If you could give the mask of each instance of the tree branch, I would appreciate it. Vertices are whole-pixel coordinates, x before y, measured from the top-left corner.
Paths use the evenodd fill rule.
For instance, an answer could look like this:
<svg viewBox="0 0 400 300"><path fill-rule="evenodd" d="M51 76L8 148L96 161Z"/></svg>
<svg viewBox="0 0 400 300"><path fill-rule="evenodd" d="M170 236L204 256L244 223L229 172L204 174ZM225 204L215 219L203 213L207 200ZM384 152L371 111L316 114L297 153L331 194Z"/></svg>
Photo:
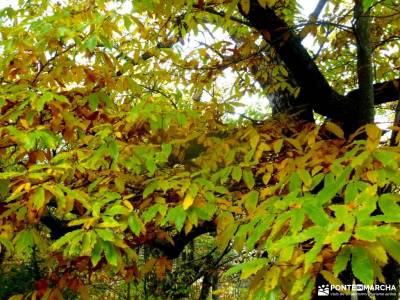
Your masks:
<svg viewBox="0 0 400 300"><path fill-rule="evenodd" d="M174 259L179 257L185 246L197 237L201 235L206 233L215 232L216 228L215 224L211 221L208 221L197 227L192 229L188 234L181 232L176 235L171 239L173 239L173 243L163 240L157 240L150 242L151 246L161 250L168 259Z"/></svg>
<svg viewBox="0 0 400 300"><path fill-rule="evenodd" d="M245 13L239 3L239 9L243 16L247 18L252 26L260 32L268 43L273 46L280 57L300 88L300 93L297 99L297 106L310 107L316 112L325 116L342 125L346 134L350 134L360 127L371 121L366 116L364 107L365 105L363 97L355 97L359 94L342 95L333 90L307 51L301 43L301 39L293 32L283 19L277 16L274 11L268 7L264 8L260 5L258 0L250 0L250 10Z"/></svg>
<svg viewBox="0 0 400 300"><path fill-rule="evenodd" d="M399 79L395 79L393 80L380 83L377 83L373 85L374 93L374 105L377 105L389 102L392 102L400 99L400 77ZM358 98L362 95L359 89L355 89L348 93L347 96L351 98Z"/></svg>
<svg viewBox="0 0 400 300"><path fill-rule="evenodd" d="M309 18L309 22L314 25L319 16L321 12L327 1L328 0L320 0L314 10L310 15ZM303 39L307 36L310 31L308 28L310 26L307 26L303 28L303 29L299 34L300 38Z"/></svg>
<svg viewBox="0 0 400 300"><path fill-rule="evenodd" d="M268 7L262 8L257 0L252 0L250 10L247 15L239 8L244 16L249 20L252 26L261 32L267 42L273 45L282 60L290 71L298 85L301 89L300 100L303 101L302 105L310 105L316 112L334 119L342 119L342 114L343 110L337 107L337 99L341 97L331 87L320 71L315 63L301 43L301 39L294 34L286 23L276 15L274 11Z"/></svg>

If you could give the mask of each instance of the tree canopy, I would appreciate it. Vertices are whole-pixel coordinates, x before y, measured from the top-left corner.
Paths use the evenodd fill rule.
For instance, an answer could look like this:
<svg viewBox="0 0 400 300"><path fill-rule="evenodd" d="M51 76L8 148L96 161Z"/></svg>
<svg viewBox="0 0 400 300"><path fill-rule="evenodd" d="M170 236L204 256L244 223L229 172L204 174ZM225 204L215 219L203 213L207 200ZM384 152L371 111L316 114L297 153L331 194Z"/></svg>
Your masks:
<svg viewBox="0 0 400 300"><path fill-rule="evenodd" d="M301 16L298 0L147 0L139 1L73 0L57 1L19 0L18 5L0 10L0 177L0 261L3 265L7 258L18 264L31 259L35 268L34 284L28 291L13 291L5 296L15 299L73 299L73 294L89 300L92 282L108 276L142 284L144 293L140 299L189 297L189 292L175 287L187 288L204 278L199 300L207 298L212 278L239 278L242 285L240 299L310 299L316 296L316 283L323 281L336 285L358 282L368 285L385 282L398 288L400 255L399 135L400 109L393 104L400 99L400 3L396 0L319 1L311 16ZM396 120L383 131L374 123L374 114L380 115L383 110ZM243 107L243 100L250 97L262 100L266 111ZM213 297L232 297L229 291L214 290ZM390 129L391 138L382 137Z"/></svg>

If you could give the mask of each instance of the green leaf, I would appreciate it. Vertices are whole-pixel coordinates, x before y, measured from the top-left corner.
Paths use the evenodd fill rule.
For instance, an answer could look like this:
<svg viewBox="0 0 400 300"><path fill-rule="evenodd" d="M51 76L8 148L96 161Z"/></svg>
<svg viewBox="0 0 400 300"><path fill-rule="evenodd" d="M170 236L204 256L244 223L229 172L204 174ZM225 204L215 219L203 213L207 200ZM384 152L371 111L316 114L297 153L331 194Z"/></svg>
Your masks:
<svg viewBox="0 0 400 300"><path fill-rule="evenodd" d="M91 255L91 261L94 267L95 266L96 266L101 259L101 255L103 251L103 243L102 241L98 241L95 245Z"/></svg>
<svg viewBox="0 0 400 300"><path fill-rule="evenodd" d="M84 45L89 51L93 51L95 48L97 44L97 37L93 35L87 39L86 40L84 43Z"/></svg>
<svg viewBox="0 0 400 300"><path fill-rule="evenodd" d="M386 151L381 149L377 149L379 150L374 151L373 156L380 161L383 165L391 168L396 169L398 168L398 165L396 161L396 154L393 152Z"/></svg>
<svg viewBox="0 0 400 300"><path fill-rule="evenodd" d="M245 195L243 196L244 205L248 212L251 213L255 211L258 202L258 198L259 194L257 191L251 191Z"/></svg>
<svg viewBox="0 0 400 300"><path fill-rule="evenodd" d="M32 253L33 241L33 236L31 231L27 229L24 230L23 229L20 233L19 232L15 238L15 251L19 254L23 256L29 255Z"/></svg>
<svg viewBox="0 0 400 300"><path fill-rule="evenodd" d="M329 223L329 218L325 212L321 207L314 205L309 205L304 205L304 210L310 218L314 223L315 224L321 226L327 226Z"/></svg>
<svg viewBox="0 0 400 300"><path fill-rule="evenodd" d="M165 159L169 159L168 158L172 152L172 148L171 144L162 144L161 148L162 150L162 152L165 157Z"/></svg>
<svg viewBox="0 0 400 300"><path fill-rule="evenodd" d="M249 250L253 250L255 245L270 227L275 218L276 217L272 214L267 216L256 226L254 230L249 236L247 240L247 246Z"/></svg>
<svg viewBox="0 0 400 300"><path fill-rule="evenodd" d="M352 257L352 270L354 274L360 281L366 285L370 285L373 284L374 276L373 269L373 265L371 261L369 256L368 251L363 248L359 247L355 247L351 249Z"/></svg>
<svg viewBox="0 0 400 300"><path fill-rule="evenodd" d="M10 180L6 179L0 179L0 198L2 197L6 197L8 195L10 187Z"/></svg>
<svg viewBox="0 0 400 300"><path fill-rule="evenodd" d="M346 269L348 262L350 258L351 252L351 248L347 247L345 248L343 248L337 256L336 259L335 263L333 267L333 272L336 277L343 271Z"/></svg>
<svg viewBox="0 0 400 300"><path fill-rule="evenodd" d="M254 180L253 173L248 169L244 169L243 172L243 179L246 185L250 190L254 187L255 183L255 178Z"/></svg>
<svg viewBox="0 0 400 300"><path fill-rule="evenodd" d="M45 191L43 187L40 187L36 189L31 198L33 202L36 209L39 209L43 207L45 203Z"/></svg>
<svg viewBox="0 0 400 300"><path fill-rule="evenodd" d="M384 194L379 197L378 202L380 208L385 215L393 216L392 215L399 217L400 215L400 206L397 202L400 200L398 195L388 194Z"/></svg>
<svg viewBox="0 0 400 300"><path fill-rule="evenodd" d="M128 14L124 14L123 17L124 24L125 28L129 31L130 29L131 24L132 26L132 22L129 15Z"/></svg>
<svg viewBox="0 0 400 300"><path fill-rule="evenodd" d="M305 217L304 211L301 209L292 209L290 214L291 216L290 227L290 231L295 234L296 233L302 230Z"/></svg>
<svg viewBox="0 0 400 300"><path fill-rule="evenodd" d="M308 269L312 264L316 262L318 254L320 254L321 250L323 246L323 242L324 238L321 236L319 236L314 239L315 241L314 245L305 255L304 263L305 265L305 270L309 270Z"/></svg>
<svg viewBox="0 0 400 300"><path fill-rule="evenodd" d="M148 222L153 220L158 212L160 207L160 205L159 204L155 204L147 209L142 215L142 217L145 223L149 223Z"/></svg>
<svg viewBox="0 0 400 300"><path fill-rule="evenodd" d="M324 183L324 187L317 195L317 204L321 205L328 202L329 201L339 192L346 183L347 177L350 173L352 170L350 166L349 166L344 169L344 171L337 178L335 181L327 183L327 182ZM330 177L325 177L325 181L326 179Z"/></svg>
<svg viewBox="0 0 400 300"><path fill-rule="evenodd" d="M101 237L103 241L114 241L114 235L112 230L108 229L95 229L96 233Z"/></svg>
<svg viewBox="0 0 400 300"><path fill-rule="evenodd" d="M400 241L395 240L390 238L388 238L384 237L386 238L381 238L380 241L385 249L389 255L399 263L400 263Z"/></svg>
<svg viewBox="0 0 400 300"><path fill-rule="evenodd" d="M96 241L96 236L93 231L88 231L90 232L85 232L82 239L82 244L81 251L80 255L84 256L91 255L92 250Z"/></svg>
<svg viewBox="0 0 400 300"><path fill-rule="evenodd" d="M157 168L157 167L155 163L154 158L150 158L148 159L147 159L145 163L146 167L146 168L150 174L150 176L153 176L154 173Z"/></svg>
<svg viewBox="0 0 400 300"><path fill-rule="evenodd" d="M8 240L0 236L0 245L2 245L8 250L6 251L12 252L13 250L13 246L11 242L11 241ZM0 248L0 253L4 251L1 251L1 246Z"/></svg>
<svg viewBox="0 0 400 300"><path fill-rule="evenodd" d="M36 110L38 111L42 111L44 109L44 105L48 102L52 101L54 97L54 96L51 92L45 91L41 97L40 96L36 103Z"/></svg>
<svg viewBox="0 0 400 300"><path fill-rule="evenodd" d="M335 232L332 236L331 240L332 242L332 250L334 251L338 251L340 248L342 244L347 243L351 236L351 233L349 232Z"/></svg>
<svg viewBox="0 0 400 300"><path fill-rule="evenodd" d="M262 268L268 265L268 258L255 258L248 262L237 265L231 268L227 271L225 272L225 276L228 276L239 272L242 271L241 278L241 279L245 279L254 274Z"/></svg>
<svg viewBox="0 0 400 300"><path fill-rule="evenodd" d="M141 225L142 223L140 219L139 218L136 213L131 213L128 218L128 224L132 232L137 236L139 236L141 231Z"/></svg>
<svg viewBox="0 0 400 300"><path fill-rule="evenodd" d="M96 186L105 178L103 177L99 177L96 179L88 185L88 192L91 193L95 190Z"/></svg>
<svg viewBox="0 0 400 300"><path fill-rule="evenodd" d="M169 210L168 215L168 220L169 220L173 221L178 232L182 230L186 217L186 215L185 211L182 206L177 206Z"/></svg>
<svg viewBox="0 0 400 300"><path fill-rule="evenodd" d="M84 232L80 229L79 229L69 232L60 238L51 245L52 250L58 250L67 243L74 239L76 237L83 233Z"/></svg>
<svg viewBox="0 0 400 300"><path fill-rule="evenodd" d="M376 241L376 235L373 230L371 232L372 226L362 226L364 227L360 227L356 228L355 233L355 237L360 240L369 241Z"/></svg>
<svg viewBox="0 0 400 300"><path fill-rule="evenodd" d="M96 111L98 107L99 103L99 98L97 94L95 93L93 93L88 96L88 101L89 107L92 111Z"/></svg>
<svg viewBox="0 0 400 300"><path fill-rule="evenodd" d="M114 205L108 209L104 212L104 215L114 216L115 215L127 215L129 212L128 208L124 207L126 206L118 205Z"/></svg>
<svg viewBox="0 0 400 300"><path fill-rule="evenodd" d="M242 175L242 171L240 167L238 166L234 166L232 170L231 176L233 177L231 178L237 182L239 182L241 179Z"/></svg>
<svg viewBox="0 0 400 300"><path fill-rule="evenodd" d="M108 149L110 156L113 160L117 160L119 156L119 147L117 143L114 139L113 139L109 141L108 145Z"/></svg>
<svg viewBox="0 0 400 300"><path fill-rule="evenodd" d="M104 252L106 259L110 265L117 266L118 262L118 255L117 251L111 242L106 241L103 246Z"/></svg>
<svg viewBox="0 0 400 300"><path fill-rule="evenodd" d="M312 177L310 175L307 170L303 169L300 169L297 171L300 177L300 178L306 186L311 186L312 184Z"/></svg>
<svg viewBox="0 0 400 300"><path fill-rule="evenodd" d="M362 5L364 13L366 11L372 6L373 0L362 0Z"/></svg>
<svg viewBox="0 0 400 300"><path fill-rule="evenodd" d="M143 198L145 198L149 196L151 194L157 189L159 184L158 181L152 181L151 183L147 185L143 192Z"/></svg>
<svg viewBox="0 0 400 300"><path fill-rule="evenodd" d="M299 192L301 188L301 185L302 181L298 172L296 172L292 174L290 178L289 187L290 192Z"/></svg>

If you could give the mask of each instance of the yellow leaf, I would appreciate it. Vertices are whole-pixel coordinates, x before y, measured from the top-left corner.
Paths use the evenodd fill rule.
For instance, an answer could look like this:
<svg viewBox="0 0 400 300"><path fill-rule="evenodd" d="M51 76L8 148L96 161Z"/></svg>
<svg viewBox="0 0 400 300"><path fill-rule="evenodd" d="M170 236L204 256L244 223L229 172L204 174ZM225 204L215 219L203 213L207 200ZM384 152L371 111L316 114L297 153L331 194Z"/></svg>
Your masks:
<svg viewBox="0 0 400 300"><path fill-rule="evenodd" d="M187 210L191 205L192 207L193 201L194 203L194 198L189 194L185 194L187 195L185 197L182 205L183 205L184 210Z"/></svg>
<svg viewBox="0 0 400 300"><path fill-rule="evenodd" d="M191 223L189 219L185 224L184 228L186 236L192 229L193 227L192 221Z"/></svg>
<svg viewBox="0 0 400 300"><path fill-rule="evenodd" d="M9 300L23 300L24 298L24 296L20 294L12 296L11 297L7 299Z"/></svg>
<svg viewBox="0 0 400 300"><path fill-rule="evenodd" d="M80 299L83 300L88 300L90 299L89 292L86 286L83 285L79 290L80 295Z"/></svg>
<svg viewBox="0 0 400 300"><path fill-rule="evenodd" d="M381 129L374 124L367 124L365 128L367 133L368 139L372 140L373 141L379 141L381 136Z"/></svg>
<svg viewBox="0 0 400 300"><path fill-rule="evenodd" d="M299 169L297 172L300 178L306 186L311 186L312 182L312 178L308 172L307 170L303 169Z"/></svg>
<svg viewBox="0 0 400 300"><path fill-rule="evenodd" d="M300 142L296 139L290 138L285 139L292 145L297 149L295 150L302 151L302 148Z"/></svg>
<svg viewBox="0 0 400 300"><path fill-rule="evenodd" d="M249 14L250 8L250 0L241 0L240 3L240 5L243 11L246 15Z"/></svg>
<svg viewBox="0 0 400 300"><path fill-rule="evenodd" d="M260 137L257 133L253 135L252 135L250 139L250 144L252 149L255 149L257 146L259 142L260 138Z"/></svg>
<svg viewBox="0 0 400 300"><path fill-rule="evenodd" d="M258 0L259 4L264 8L266 8L268 0Z"/></svg>
<svg viewBox="0 0 400 300"><path fill-rule="evenodd" d="M129 212L133 211L133 207L131 203L132 202L126 201L128 200L123 200L122 202L129 210Z"/></svg>
<svg viewBox="0 0 400 300"><path fill-rule="evenodd" d="M25 183L24 188L25 191L28 192L29 192L31 188L31 184L28 182L29 183Z"/></svg>
<svg viewBox="0 0 400 300"><path fill-rule="evenodd" d="M322 170L323 170L323 167L319 165L317 166L316 166L312 169L311 174L313 176L318 173Z"/></svg>
<svg viewBox="0 0 400 300"><path fill-rule="evenodd" d="M28 128L30 127L26 119L20 119L20 122L22 126L26 129L30 129Z"/></svg>
<svg viewBox="0 0 400 300"><path fill-rule="evenodd" d="M270 151L271 149L270 145L267 144L263 142L261 143L260 144L258 148L259 149L263 151Z"/></svg>
<svg viewBox="0 0 400 300"><path fill-rule="evenodd" d="M259 3L263 8L272 7L276 4L277 0L258 0Z"/></svg>
<svg viewBox="0 0 400 300"><path fill-rule="evenodd" d="M265 292L267 292L273 290L277 285L279 281L281 269L277 266L272 266L268 271L264 277L265 279L264 284Z"/></svg>
<svg viewBox="0 0 400 300"><path fill-rule="evenodd" d="M385 250L382 246L377 243L372 243L374 244L370 244L366 247L369 252L375 259L380 266L382 266L386 265L388 261L388 257Z"/></svg>
<svg viewBox="0 0 400 300"><path fill-rule="evenodd" d="M267 185L269 182L271 178L271 174L269 173L267 173L263 175L262 179L264 184Z"/></svg>
<svg viewBox="0 0 400 300"><path fill-rule="evenodd" d="M338 137L342 139L344 139L344 133L342 129L337 125L331 122L326 122L325 125L326 129L330 132L334 134Z"/></svg>
<svg viewBox="0 0 400 300"><path fill-rule="evenodd" d="M273 149L276 154L278 154L281 150L283 143L283 139L279 139L273 142Z"/></svg>
<svg viewBox="0 0 400 300"><path fill-rule="evenodd" d="M157 260L154 258L150 258L144 265L142 268L142 274L145 275L151 271Z"/></svg>

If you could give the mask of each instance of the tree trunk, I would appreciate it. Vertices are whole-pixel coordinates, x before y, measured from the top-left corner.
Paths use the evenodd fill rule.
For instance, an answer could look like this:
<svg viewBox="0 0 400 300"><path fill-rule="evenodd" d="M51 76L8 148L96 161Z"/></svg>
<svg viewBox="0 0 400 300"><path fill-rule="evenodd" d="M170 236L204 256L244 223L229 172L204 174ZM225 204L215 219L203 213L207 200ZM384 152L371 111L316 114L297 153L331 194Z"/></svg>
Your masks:
<svg viewBox="0 0 400 300"><path fill-rule="evenodd" d="M398 101L397 106L396 104L394 123L393 121L393 126L395 126L399 127L400 125L400 101ZM390 142L390 146L396 146L399 144L395 141L397 140L398 132L399 131L393 130L391 135Z"/></svg>
<svg viewBox="0 0 400 300"><path fill-rule="evenodd" d="M205 274L203 278L201 289L200 293L199 300L207 300L209 294L212 286L212 277L209 275L211 274Z"/></svg>
<svg viewBox="0 0 400 300"><path fill-rule="evenodd" d="M218 284L219 280L217 272L214 272L212 275L212 292L216 292L214 291L218 290ZM212 300L219 300L219 296L215 294L212 294Z"/></svg>
<svg viewBox="0 0 400 300"><path fill-rule="evenodd" d="M372 59L372 48L370 35L371 25L371 17L368 16L368 11L363 6L363 0L356 0L354 8L355 27L355 34L357 42L357 71L359 87L359 98L365 104L359 107L359 117L371 124L374 120L374 97L373 82Z"/></svg>

